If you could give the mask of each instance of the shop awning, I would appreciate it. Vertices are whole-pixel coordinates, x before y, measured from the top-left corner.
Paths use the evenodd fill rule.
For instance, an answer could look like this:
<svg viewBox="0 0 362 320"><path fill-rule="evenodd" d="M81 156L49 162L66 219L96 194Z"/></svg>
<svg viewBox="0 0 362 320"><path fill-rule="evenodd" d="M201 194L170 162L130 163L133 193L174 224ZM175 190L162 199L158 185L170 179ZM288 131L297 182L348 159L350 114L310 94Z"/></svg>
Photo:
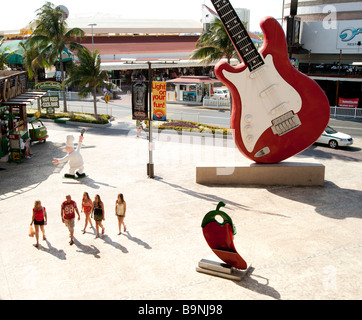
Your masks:
<svg viewBox="0 0 362 320"><path fill-rule="evenodd" d="M135 70L148 69L149 65L147 61L128 61L125 59L126 61L102 62L101 65L101 69L109 71L116 70ZM165 60L159 59L161 60L151 61L151 69L160 69L177 68L198 67L202 66L199 60L176 60L168 59L170 60L165 59Z"/></svg>
<svg viewBox="0 0 362 320"><path fill-rule="evenodd" d="M181 76L181 77L174 79L173 79L166 81L168 83L179 84L194 84L207 83L211 83L220 82L219 80L210 78L206 76Z"/></svg>
<svg viewBox="0 0 362 320"><path fill-rule="evenodd" d="M42 91L30 91L19 95L19 96L12 98L5 102L4 100L1 105L6 106L10 106L25 105L30 104L35 101L35 100L40 98L46 94L48 92Z"/></svg>
<svg viewBox="0 0 362 320"><path fill-rule="evenodd" d="M324 81L322 80L329 81L337 81L354 82L362 82L362 78L360 76L359 78L355 77L347 77L335 76L337 77L329 76L316 76L310 75L309 77L315 80L319 80Z"/></svg>
<svg viewBox="0 0 362 320"><path fill-rule="evenodd" d="M0 47L0 52L6 51L4 55L7 56L7 64L24 64L23 60L24 50L20 44L21 43L25 43L26 40L11 40L13 41L8 41L3 43ZM65 48L62 53L63 62L66 62L72 60L72 55L70 51L65 47ZM59 61L59 57L58 60L56 61Z"/></svg>

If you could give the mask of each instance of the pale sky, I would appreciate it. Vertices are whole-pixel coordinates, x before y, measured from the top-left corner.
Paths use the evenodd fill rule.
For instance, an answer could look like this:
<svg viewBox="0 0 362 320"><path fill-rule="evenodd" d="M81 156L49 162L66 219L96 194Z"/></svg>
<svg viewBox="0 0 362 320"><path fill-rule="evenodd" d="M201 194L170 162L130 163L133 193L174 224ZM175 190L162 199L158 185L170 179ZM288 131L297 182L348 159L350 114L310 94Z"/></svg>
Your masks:
<svg viewBox="0 0 362 320"><path fill-rule="evenodd" d="M126 18L134 18L177 19L188 19L201 20L201 5L204 3L214 10L211 0L110 0L95 1L85 0L55 0L51 2L57 5L63 5L68 8L70 16L99 13L103 13L115 15ZM47 1L43 0L18 0L14 2L10 1L3 1L0 12L0 31L21 29L36 17L36 11ZM259 22L264 16L272 16L275 18L281 18L283 0L231 0L232 5L235 7L247 8L251 10L250 17L251 15L250 31L260 31Z"/></svg>

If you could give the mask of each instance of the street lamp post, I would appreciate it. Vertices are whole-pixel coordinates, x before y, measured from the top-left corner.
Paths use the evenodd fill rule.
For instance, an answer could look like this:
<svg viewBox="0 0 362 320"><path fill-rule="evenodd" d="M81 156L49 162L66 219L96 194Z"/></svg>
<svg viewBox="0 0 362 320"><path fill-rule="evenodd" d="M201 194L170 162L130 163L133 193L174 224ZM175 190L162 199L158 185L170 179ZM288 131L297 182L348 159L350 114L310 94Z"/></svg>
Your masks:
<svg viewBox="0 0 362 320"><path fill-rule="evenodd" d="M97 25L96 23L92 23L87 26L91 26L92 34L92 54L94 51L94 40L93 31L93 27Z"/></svg>
<svg viewBox="0 0 362 320"><path fill-rule="evenodd" d="M154 178L154 173L153 152L154 148L152 132L152 123L153 119L152 110L153 105L152 100L152 93L153 85L152 80L153 74L152 63L157 64L173 64L180 59L161 59L157 62L147 61L148 67L148 102L149 134L149 147L148 145L149 153L149 161L147 164L147 174L149 178ZM126 58L122 59L125 64L135 64L137 59L132 59Z"/></svg>
<svg viewBox="0 0 362 320"><path fill-rule="evenodd" d="M151 63L152 62L148 61L148 79L149 79L148 83L149 87L148 89L149 99L148 98L149 104L149 162L147 165L147 174L150 178L154 178L154 169L153 156L153 152L154 146L153 148L152 131L152 81L152 70Z"/></svg>

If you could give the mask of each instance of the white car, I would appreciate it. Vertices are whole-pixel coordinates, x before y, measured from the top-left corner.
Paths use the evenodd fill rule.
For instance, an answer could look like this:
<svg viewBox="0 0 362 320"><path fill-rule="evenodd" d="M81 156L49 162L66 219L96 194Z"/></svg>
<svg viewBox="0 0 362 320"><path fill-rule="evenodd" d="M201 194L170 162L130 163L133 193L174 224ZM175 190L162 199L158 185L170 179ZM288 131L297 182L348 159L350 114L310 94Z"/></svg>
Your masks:
<svg viewBox="0 0 362 320"><path fill-rule="evenodd" d="M336 130L329 126L328 125L322 134L318 139L316 143L328 144L329 146L330 147L335 149L336 148L340 146L348 146L353 144L353 138L347 134L336 131Z"/></svg>
<svg viewBox="0 0 362 320"><path fill-rule="evenodd" d="M229 90L224 88L217 88L219 89L214 89L214 90L213 94L212 99L228 99L230 95Z"/></svg>

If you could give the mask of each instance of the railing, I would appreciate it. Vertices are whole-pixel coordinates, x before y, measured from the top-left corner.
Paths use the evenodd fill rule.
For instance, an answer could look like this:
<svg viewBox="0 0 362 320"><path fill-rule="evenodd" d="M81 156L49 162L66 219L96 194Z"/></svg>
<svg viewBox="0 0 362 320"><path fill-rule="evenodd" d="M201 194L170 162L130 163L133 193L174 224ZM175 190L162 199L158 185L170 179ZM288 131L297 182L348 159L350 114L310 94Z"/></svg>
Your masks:
<svg viewBox="0 0 362 320"><path fill-rule="evenodd" d="M93 100L93 96L90 94L86 95L88 96L84 98L79 96L78 92L68 91L66 93L66 97L67 101L79 101L83 100L87 101L91 101ZM52 96L57 95L59 96L59 100L63 100L63 92L61 91L47 91L49 92L45 95L49 95Z"/></svg>
<svg viewBox="0 0 362 320"><path fill-rule="evenodd" d="M355 108L341 107L331 106L330 109L331 117L335 117L339 116L352 118L357 119L362 119L362 109L360 108Z"/></svg>
<svg viewBox="0 0 362 320"><path fill-rule="evenodd" d="M204 98L203 101L203 107L212 108L230 108L230 100L228 99L214 99Z"/></svg>

